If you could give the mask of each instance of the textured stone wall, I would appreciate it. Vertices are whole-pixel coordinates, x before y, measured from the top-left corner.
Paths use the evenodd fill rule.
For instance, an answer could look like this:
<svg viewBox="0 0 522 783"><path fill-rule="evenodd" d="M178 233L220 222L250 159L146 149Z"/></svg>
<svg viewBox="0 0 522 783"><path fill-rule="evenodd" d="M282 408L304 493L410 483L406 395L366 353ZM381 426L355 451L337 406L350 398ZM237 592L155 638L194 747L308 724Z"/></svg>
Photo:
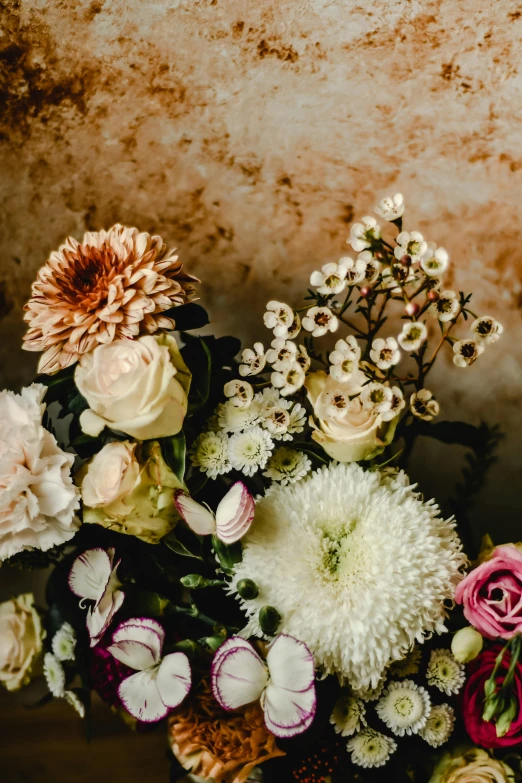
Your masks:
<svg viewBox="0 0 522 783"><path fill-rule="evenodd" d="M343 254L351 217L368 213L377 197L401 189L409 206L409 224L448 249L452 258L451 286L476 289L476 310L497 315L507 327L507 337L468 371L453 370L449 362L438 370L439 396L448 413L501 421L510 432L502 450L503 469L497 471L482 504L483 519L514 514L522 465L518 444L522 429L519 397L522 390L520 309L522 302L520 243L522 190L522 79L521 64L522 2L503 0L197 0L2 0L2 35L0 39L0 224L0 370L3 385L29 381L36 358L18 350L23 328L20 312L36 270L65 236L122 222L159 233L178 247L189 268L204 280L202 295L219 332L242 329L247 339L264 336L260 322L264 302L274 295L292 302L314 266ZM443 451L430 451L439 483L449 475Z"/></svg>

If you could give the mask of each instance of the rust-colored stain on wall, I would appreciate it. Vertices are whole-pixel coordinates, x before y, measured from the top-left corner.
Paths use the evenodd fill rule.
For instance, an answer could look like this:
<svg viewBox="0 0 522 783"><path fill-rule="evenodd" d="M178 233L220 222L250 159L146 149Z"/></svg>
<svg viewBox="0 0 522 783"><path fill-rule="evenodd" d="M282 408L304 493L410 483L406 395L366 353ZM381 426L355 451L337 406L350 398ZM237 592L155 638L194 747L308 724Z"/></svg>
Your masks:
<svg viewBox="0 0 522 783"><path fill-rule="evenodd" d="M246 339L265 338L260 321L266 299L276 296L294 303L313 268L344 253L351 220L370 212L377 198L401 190L409 206L407 224L448 249L452 258L451 286L477 290L475 309L497 315L507 328L507 337L468 371L450 368L450 359L438 372L439 397L451 417L459 413L501 421L511 434L505 446L499 487L513 486L521 472L516 433L520 436L522 263L520 253L522 186L522 65L521 61L522 3L509 0L274 0L19 0L3 0L0 45L1 240L0 291L0 370L4 385L29 381L36 358L18 350L23 328L20 312L36 270L65 237L122 222L161 234L179 249L189 268L204 280L202 295L219 332L244 329Z"/></svg>

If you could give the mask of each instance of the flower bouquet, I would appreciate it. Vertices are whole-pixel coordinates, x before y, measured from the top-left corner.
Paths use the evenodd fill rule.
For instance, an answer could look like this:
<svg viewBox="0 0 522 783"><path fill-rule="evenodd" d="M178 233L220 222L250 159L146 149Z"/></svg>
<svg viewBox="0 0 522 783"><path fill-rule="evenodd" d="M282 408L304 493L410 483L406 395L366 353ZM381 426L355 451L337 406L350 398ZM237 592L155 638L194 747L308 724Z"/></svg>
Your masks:
<svg viewBox="0 0 522 783"><path fill-rule="evenodd" d="M457 373L473 364L503 333L497 319L472 312L471 295L444 288L449 253L403 227L404 202L400 195L382 200L371 216L352 226L348 242L354 252L313 272L302 307L270 300L263 318L269 338L241 351L240 340L200 333L210 321L196 299L197 283L159 237L120 226L66 241L39 272L26 311L25 349L40 352L37 382L20 392L0 392L0 559L5 567L51 568L44 610L27 593L0 605L0 682L13 691L43 671L49 698L64 698L84 718L94 692L139 732L159 723L167 732L173 755L171 778L236 783L247 781L431 781L435 783L498 783L520 779L522 734L522 547L512 544L496 547L486 538L479 554L473 551L469 508L491 462L499 433L495 428L438 420L440 408L428 377L441 350L451 350ZM404 471L419 435L465 446L470 451L463 478L446 510L426 498Z"/></svg>

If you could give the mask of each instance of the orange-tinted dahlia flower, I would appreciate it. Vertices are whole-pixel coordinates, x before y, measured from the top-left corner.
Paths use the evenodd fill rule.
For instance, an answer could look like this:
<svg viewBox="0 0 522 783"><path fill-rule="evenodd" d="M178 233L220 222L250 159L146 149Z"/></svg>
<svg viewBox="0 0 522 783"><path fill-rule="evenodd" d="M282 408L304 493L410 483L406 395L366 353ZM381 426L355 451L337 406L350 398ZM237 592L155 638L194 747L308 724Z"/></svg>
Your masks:
<svg viewBox="0 0 522 783"><path fill-rule="evenodd" d="M172 749L180 764L195 775L211 779L218 783L244 783L254 768L263 762L276 757L286 755L276 745L276 739L265 727L262 710L258 702L230 712L222 710L215 700L205 679L169 718L169 736Z"/></svg>
<svg viewBox="0 0 522 783"><path fill-rule="evenodd" d="M81 355L92 350L98 343L109 343L118 338L134 338L143 333L153 333L162 328L173 329L175 320L161 314L174 306L183 304L195 296L198 279L183 272L174 250L167 250L162 238L117 224L107 231L87 232L81 243L69 237L58 251L52 252L45 266L41 268L32 288L32 296L25 308L29 329L23 340L25 350L43 352L38 367L38 372L51 374L75 363Z"/></svg>

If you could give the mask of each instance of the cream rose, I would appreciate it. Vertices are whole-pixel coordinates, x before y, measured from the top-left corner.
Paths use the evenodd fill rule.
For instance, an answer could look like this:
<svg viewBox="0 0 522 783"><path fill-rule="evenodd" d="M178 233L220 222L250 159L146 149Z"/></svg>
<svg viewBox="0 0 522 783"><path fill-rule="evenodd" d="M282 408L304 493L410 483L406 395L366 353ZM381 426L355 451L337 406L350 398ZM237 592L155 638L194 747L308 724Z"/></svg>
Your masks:
<svg viewBox="0 0 522 783"><path fill-rule="evenodd" d="M144 440L175 435L181 430L187 410L191 375L181 356L176 341L172 336L164 334L160 336L144 336L137 340L120 339L105 345L100 345L82 357L75 371L75 381L78 388L89 404L89 408L80 415L80 424L85 434L97 436L106 426L140 440Z"/></svg>
<svg viewBox="0 0 522 783"><path fill-rule="evenodd" d="M472 748L458 755L445 754L437 766L431 778L429 783L514 783L515 777L512 769L502 762L489 756L485 750Z"/></svg>
<svg viewBox="0 0 522 783"><path fill-rule="evenodd" d="M136 443L125 442L109 442L93 458L88 464L81 485L81 492L84 505L93 508L106 506L128 495L134 488L139 478L140 472L140 467L134 455Z"/></svg>
<svg viewBox="0 0 522 783"><path fill-rule="evenodd" d="M312 437L325 451L332 458L344 463L370 459L379 454L392 439L396 424L396 419L387 422L383 420L382 415L364 407L360 397L349 398L360 393L366 378L359 370L349 381L339 382L323 371L308 374L305 384L309 399L313 407L315 420L311 422L313 429ZM332 398L332 392L341 392L344 407L335 408L335 402Z"/></svg>
<svg viewBox="0 0 522 783"><path fill-rule="evenodd" d="M74 485L70 474L75 457L61 450L54 436L42 425L42 416L45 410L44 397L47 388L40 384L34 384L17 394L7 391L0 392L0 562L26 549L39 549L44 551L64 543L72 538L80 526L74 512L79 507L79 491Z"/></svg>
<svg viewBox="0 0 522 783"><path fill-rule="evenodd" d="M177 489L186 489L184 485L170 469L163 458L159 442L153 441L137 447L138 456L134 452L135 443L108 443L77 475L77 480L81 485L84 504L83 523L94 523L115 531L135 536L149 543L156 543L173 528L180 517L174 504L174 494Z"/></svg>
<svg viewBox="0 0 522 783"><path fill-rule="evenodd" d="M28 593L0 604L0 682L10 691L16 690L29 683L32 675L37 667L42 649L43 634L41 620L34 606L34 598L32 594Z"/></svg>

